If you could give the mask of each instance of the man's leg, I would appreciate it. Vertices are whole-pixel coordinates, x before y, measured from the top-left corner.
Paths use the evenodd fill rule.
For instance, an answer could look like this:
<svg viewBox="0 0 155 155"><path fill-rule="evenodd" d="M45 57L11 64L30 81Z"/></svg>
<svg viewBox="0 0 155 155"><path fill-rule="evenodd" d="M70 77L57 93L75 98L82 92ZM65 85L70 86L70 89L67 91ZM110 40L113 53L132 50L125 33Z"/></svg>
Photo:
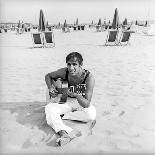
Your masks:
<svg viewBox="0 0 155 155"><path fill-rule="evenodd" d="M69 105L65 104L51 103L47 105L46 104L45 111L47 124L51 126L55 131L57 133L62 130L64 130L68 133L70 133L72 130L72 128L64 124L60 116L61 115L66 113L72 111L72 109Z"/></svg>
<svg viewBox="0 0 155 155"><path fill-rule="evenodd" d="M94 106L93 105L89 105L91 106L87 108L82 108L76 111L67 113L64 115L62 119L76 120L78 121L87 122L96 120L96 110Z"/></svg>

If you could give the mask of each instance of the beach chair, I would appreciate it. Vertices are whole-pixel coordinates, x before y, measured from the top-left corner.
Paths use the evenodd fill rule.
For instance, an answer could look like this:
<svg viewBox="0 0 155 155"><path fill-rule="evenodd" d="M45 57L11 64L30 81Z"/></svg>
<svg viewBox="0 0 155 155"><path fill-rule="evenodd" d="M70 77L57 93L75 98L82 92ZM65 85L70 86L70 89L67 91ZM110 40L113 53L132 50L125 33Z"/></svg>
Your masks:
<svg viewBox="0 0 155 155"><path fill-rule="evenodd" d="M54 35L52 31L48 31L43 33L44 35L44 46L47 47L54 47L55 45L54 39Z"/></svg>
<svg viewBox="0 0 155 155"><path fill-rule="evenodd" d="M77 29L77 27L75 26L73 26L73 30L76 31Z"/></svg>
<svg viewBox="0 0 155 155"><path fill-rule="evenodd" d="M117 45L118 41L117 39L118 35L118 32L120 31L116 30L110 30L108 33L106 41L105 46L112 45Z"/></svg>
<svg viewBox="0 0 155 155"><path fill-rule="evenodd" d="M38 33L40 32L36 33L32 33L32 35L33 47L44 47L43 37L42 33Z"/></svg>
<svg viewBox="0 0 155 155"><path fill-rule="evenodd" d="M122 31L122 33L119 40L118 44L121 45L128 45L129 43L130 38L132 31Z"/></svg>
<svg viewBox="0 0 155 155"><path fill-rule="evenodd" d="M85 30L85 25L81 25L81 30Z"/></svg>
<svg viewBox="0 0 155 155"><path fill-rule="evenodd" d="M23 33L23 29L21 28L17 28L17 30L16 34L22 34Z"/></svg>
<svg viewBox="0 0 155 155"><path fill-rule="evenodd" d="M70 31L69 27L62 27L62 31L66 33L69 32L70 32Z"/></svg>
<svg viewBox="0 0 155 155"><path fill-rule="evenodd" d="M78 30L81 30L81 26L79 24L78 26Z"/></svg>

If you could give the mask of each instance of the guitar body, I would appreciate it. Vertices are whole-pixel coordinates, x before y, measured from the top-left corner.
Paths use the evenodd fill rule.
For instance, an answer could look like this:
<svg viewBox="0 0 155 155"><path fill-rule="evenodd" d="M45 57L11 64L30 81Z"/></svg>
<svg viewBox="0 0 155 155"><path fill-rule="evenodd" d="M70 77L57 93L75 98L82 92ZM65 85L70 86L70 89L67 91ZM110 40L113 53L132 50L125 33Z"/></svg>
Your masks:
<svg viewBox="0 0 155 155"><path fill-rule="evenodd" d="M81 84L73 86L68 87L70 86L68 86L68 82L63 80L59 78L58 78L54 84L55 87L58 92L58 94L62 94L60 101L60 104L66 102L68 95L67 96L67 91L70 90L70 91L81 95L85 95L86 88L86 84Z"/></svg>

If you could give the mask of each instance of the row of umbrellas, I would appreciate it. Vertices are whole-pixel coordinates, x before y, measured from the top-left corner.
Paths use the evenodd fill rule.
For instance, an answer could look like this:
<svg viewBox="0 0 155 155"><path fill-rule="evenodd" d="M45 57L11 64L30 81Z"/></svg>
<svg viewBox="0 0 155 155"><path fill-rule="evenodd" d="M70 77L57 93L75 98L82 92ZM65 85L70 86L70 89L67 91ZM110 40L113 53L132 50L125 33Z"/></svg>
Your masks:
<svg viewBox="0 0 155 155"><path fill-rule="evenodd" d="M39 31L42 31L40 32L45 31L46 27L45 19L44 14L42 9L40 10L39 23ZM112 24L112 28L114 29L118 28L119 25L119 21L118 10L116 7L115 11ZM123 20L123 25L127 25L127 19L125 18L124 22ZM65 19L64 26L65 27L67 27L67 22ZM98 25L101 25L101 19L99 19ZM78 18L75 23L75 25L78 25ZM48 21L47 24L48 26Z"/></svg>

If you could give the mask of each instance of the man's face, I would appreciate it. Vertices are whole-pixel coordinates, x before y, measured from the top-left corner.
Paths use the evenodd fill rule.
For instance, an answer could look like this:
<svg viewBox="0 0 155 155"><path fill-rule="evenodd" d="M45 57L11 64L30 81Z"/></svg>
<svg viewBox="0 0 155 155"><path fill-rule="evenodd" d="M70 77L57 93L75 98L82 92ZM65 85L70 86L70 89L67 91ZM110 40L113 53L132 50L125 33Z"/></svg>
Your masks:
<svg viewBox="0 0 155 155"><path fill-rule="evenodd" d="M79 72L81 66L80 65L78 61L77 62L77 58L72 58L74 59L70 59L67 63L67 66L69 73L73 76L77 75Z"/></svg>

